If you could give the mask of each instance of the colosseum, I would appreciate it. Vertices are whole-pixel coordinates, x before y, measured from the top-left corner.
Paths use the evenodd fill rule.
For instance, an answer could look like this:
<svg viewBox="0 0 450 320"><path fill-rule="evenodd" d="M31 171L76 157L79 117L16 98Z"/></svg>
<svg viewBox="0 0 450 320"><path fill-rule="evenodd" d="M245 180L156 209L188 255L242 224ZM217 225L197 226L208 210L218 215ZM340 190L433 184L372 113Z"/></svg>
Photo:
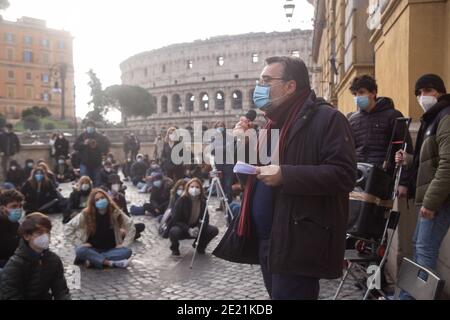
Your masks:
<svg viewBox="0 0 450 320"><path fill-rule="evenodd" d="M122 79L123 84L140 86L147 89L155 99L158 113L146 118L128 118L129 126L143 130L152 135L165 132L168 127L173 126L192 130L193 121L202 121L204 128L210 127L216 120L223 120L229 128L233 126L238 118L254 106L252 99L255 84L264 66L265 59L271 56L282 55L290 55L300 57L310 66L310 57L312 41L312 31L293 30L289 32L253 33L231 36L220 36L188 43L176 44L136 55L121 63ZM261 114L256 121L263 122Z"/></svg>

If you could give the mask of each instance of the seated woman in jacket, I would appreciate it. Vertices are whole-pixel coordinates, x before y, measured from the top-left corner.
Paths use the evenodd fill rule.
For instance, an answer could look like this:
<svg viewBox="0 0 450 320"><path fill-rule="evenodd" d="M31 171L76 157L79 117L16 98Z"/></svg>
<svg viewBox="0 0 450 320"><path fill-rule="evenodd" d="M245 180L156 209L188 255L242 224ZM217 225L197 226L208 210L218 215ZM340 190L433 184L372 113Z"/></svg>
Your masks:
<svg viewBox="0 0 450 320"><path fill-rule="evenodd" d="M39 159L36 165L36 168L40 168L40 169L44 170L49 180L52 181L55 186L58 187L58 183L56 177L56 175L51 171L49 167L44 160L41 159L40 161Z"/></svg>
<svg viewBox="0 0 450 320"><path fill-rule="evenodd" d="M11 160L9 170L7 171L6 178L6 182L9 183L13 184L15 188L20 189L22 185L25 181L25 173L24 171L19 164L15 160Z"/></svg>
<svg viewBox="0 0 450 320"><path fill-rule="evenodd" d="M87 207L87 204L90 193L93 188L93 183L91 179L87 176L82 176L79 180L77 184L74 188L69 197L67 205L63 215L63 224L68 223L74 216L78 214Z"/></svg>
<svg viewBox="0 0 450 320"><path fill-rule="evenodd" d="M33 159L28 159L25 161L24 168L24 172L25 180L29 178L33 169L35 168L35 163Z"/></svg>
<svg viewBox="0 0 450 320"><path fill-rule="evenodd" d="M68 165L65 157L64 156L60 156L55 167L54 172L55 173L57 182L60 183L69 182L74 180L74 173L72 168Z"/></svg>
<svg viewBox="0 0 450 320"><path fill-rule="evenodd" d="M24 208L27 214L33 212L53 213L58 212L59 208L58 203L58 194L55 186L49 178L44 170L39 167L33 170L31 176L24 184L21 189L21 193L25 196L25 203Z"/></svg>
<svg viewBox="0 0 450 320"><path fill-rule="evenodd" d="M19 246L4 268L1 274L0 299L7 300L67 300L71 299L64 274L64 268L61 260L56 254L49 250L50 239L50 235L52 227L51 221L44 215L40 213L34 213L27 216L20 226L18 232L21 238Z"/></svg>
<svg viewBox="0 0 450 320"><path fill-rule="evenodd" d="M23 214L23 209L22 209L24 198L22 194L18 191L13 189L14 190L0 190L0 269L4 267L6 263L14 253L19 243L20 239L17 232L19 227L19 221Z"/></svg>
<svg viewBox="0 0 450 320"><path fill-rule="evenodd" d="M170 222L172 218L172 210L176 202L181 196L183 194L184 190L187 180L185 179L180 179L174 185L170 192L170 197L169 204L160 221L159 222L158 231L160 235L164 238L168 238Z"/></svg>
<svg viewBox="0 0 450 320"><path fill-rule="evenodd" d="M131 166L130 174L133 185L141 189L146 186L145 180L147 169L148 171L148 166L145 162L144 160L144 156L142 154L138 154L136 158L136 162Z"/></svg>
<svg viewBox="0 0 450 320"><path fill-rule="evenodd" d="M76 216L66 225L64 230L66 238L76 246L76 256L75 263L83 263L88 267L92 266L96 268L110 267L121 268L127 268L132 252L129 248L135 237L135 228L132 219L122 212L106 192L100 189L93 189L89 197L87 208L83 210L80 214Z"/></svg>
<svg viewBox="0 0 450 320"><path fill-rule="evenodd" d="M199 233L206 205L206 201L203 190L201 181L195 177L189 181L186 185L182 195L173 208L172 219L170 223L170 227L169 236L171 243L170 249L172 250L172 255L179 256L179 240L186 239L196 239ZM197 250L198 254L204 254L206 247L212 239L218 235L218 228L209 224L209 215L206 213L205 219ZM198 245L194 242L193 246Z"/></svg>
<svg viewBox="0 0 450 320"><path fill-rule="evenodd" d="M150 214L155 217L162 216L167 208L169 203L170 197L170 191L174 182L170 179L161 175L157 173L153 175L153 186L151 190L150 203L144 204L144 210Z"/></svg>

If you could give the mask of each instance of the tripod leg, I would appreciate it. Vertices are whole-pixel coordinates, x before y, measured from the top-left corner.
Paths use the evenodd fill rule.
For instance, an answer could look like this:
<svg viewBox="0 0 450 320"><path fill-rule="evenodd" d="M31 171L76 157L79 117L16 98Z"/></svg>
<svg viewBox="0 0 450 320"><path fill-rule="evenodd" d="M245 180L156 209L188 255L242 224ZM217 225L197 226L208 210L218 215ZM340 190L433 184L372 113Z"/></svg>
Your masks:
<svg viewBox="0 0 450 320"><path fill-rule="evenodd" d="M198 236L197 235L196 244L197 244L195 248L191 263L190 268L191 270L193 267L193 265L197 251L199 245L199 241L201 236L204 225L206 214L208 211L209 201L211 197L214 184L214 179L213 179L211 184L208 196L206 203L205 209L203 214L202 221Z"/></svg>
<svg viewBox="0 0 450 320"><path fill-rule="evenodd" d="M229 215L230 219L231 222L233 218L233 215L231 209L229 205L228 199L224 192L223 188L220 182L220 180L217 180L217 184L219 188L219 190L221 194L221 196L224 200L226 208L227 215Z"/></svg>

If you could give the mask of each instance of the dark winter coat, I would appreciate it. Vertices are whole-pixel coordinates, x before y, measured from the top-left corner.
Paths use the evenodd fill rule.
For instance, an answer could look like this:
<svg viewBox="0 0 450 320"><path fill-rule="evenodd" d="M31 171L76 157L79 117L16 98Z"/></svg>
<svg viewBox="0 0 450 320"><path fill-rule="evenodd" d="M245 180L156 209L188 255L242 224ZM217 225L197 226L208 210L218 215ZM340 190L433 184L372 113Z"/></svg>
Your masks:
<svg viewBox="0 0 450 320"><path fill-rule="evenodd" d="M172 210L172 218L170 222L170 227L176 226L180 227L183 231L187 233L189 228L196 227L200 227L206 205L206 199L202 199L201 201L199 218L196 226L189 226L189 222L191 214L192 208L192 201L190 196L181 196L175 204L174 208ZM206 213L205 222L203 228L205 231L209 224L209 215L210 214Z"/></svg>
<svg viewBox="0 0 450 320"><path fill-rule="evenodd" d="M88 134L87 132L83 132L77 139L74 144L73 148L79 152L80 159L80 163L86 166L90 169L96 169L102 166L102 156L108 153L110 146L110 142L108 138L97 132L92 133L94 134ZM86 139L92 139L96 141L96 145L93 149L90 145L85 145L84 143Z"/></svg>
<svg viewBox="0 0 450 320"><path fill-rule="evenodd" d="M19 222L11 222L7 216L0 214L0 268L3 268L6 263L9 259L14 253L17 248L20 239L17 232L19 226Z"/></svg>

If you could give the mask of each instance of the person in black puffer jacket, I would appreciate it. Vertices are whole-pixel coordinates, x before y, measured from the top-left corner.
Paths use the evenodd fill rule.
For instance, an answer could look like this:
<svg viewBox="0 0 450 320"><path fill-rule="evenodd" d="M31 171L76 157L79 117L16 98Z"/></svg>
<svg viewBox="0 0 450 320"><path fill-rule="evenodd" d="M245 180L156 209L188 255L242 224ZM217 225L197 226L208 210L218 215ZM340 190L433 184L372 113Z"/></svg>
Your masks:
<svg viewBox="0 0 450 320"><path fill-rule="evenodd" d="M386 97L377 97L378 89L375 79L368 75L364 75L353 80L350 90L355 97L355 102L358 108L357 112L353 113L348 116L355 143L357 162L373 164L381 168L387 156L387 152L394 128L395 120L404 116L401 112L395 109L393 100ZM407 189L410 173L403 170L400 182L399 196L403 197L407 195ZM388 164L388 173L393 174L395 166L395 152L399 149L397 148L391 154ZM394 137L394 141L402 141L404 134L404 128L400 124L396 130ZM413 152L413 147L410 134L408 132L406 140L408 144L408 152Z"/></svg>
<svg viewBox="0 0 450 320"><path fill-rule="evenodd" d="M0 277L0 299L5 300L70 300L71 298L64 274L64 269L61 259L54 253L49 250L50 234L52 226L50 220L44 215L40 213L34 213L26 217L26 218L19 228L19 234L22 238L20 242L19 246L14 254L9 260L2 272Z"/></svg>

